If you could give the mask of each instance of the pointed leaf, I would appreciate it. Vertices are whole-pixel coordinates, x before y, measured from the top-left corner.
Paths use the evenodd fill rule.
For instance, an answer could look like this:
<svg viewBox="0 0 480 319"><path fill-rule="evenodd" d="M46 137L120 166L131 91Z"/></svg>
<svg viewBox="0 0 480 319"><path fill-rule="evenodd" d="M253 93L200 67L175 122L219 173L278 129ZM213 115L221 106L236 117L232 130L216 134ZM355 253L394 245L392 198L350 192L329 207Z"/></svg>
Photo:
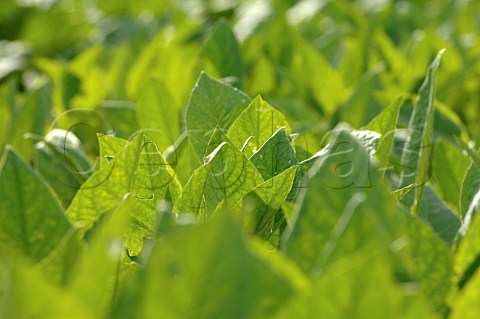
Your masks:
<svg viewBox="0 0 480 319"><path fill-rule="evenodd" d="M306 273L316 273L343 257L350 255L372 242L390 250L392 246L404 243L394 259L394 263L398 263L398 259L404 261L397 266L408 270L421 284L428 299L436 310L442 314L445 310L444 300L450 289L451 263L452 264L450 249L433 232L428 226L405 214L391 198L379 172L373 164L369 162L370 157L360 143L346 132L341 132L331 143L327 153L315 165L309 173L308 187L298 198L299 207L294 211L293 223L284 234L283 247L285 254L299 264Z"/></svg>
<svg viewBox="0 0 480 319"><path fill-rule="evenodd" d="M275 227L274 222L275 215L285 201L293 185L298 166L287 168L285 171L278 175L257 186L257 187L242 199L242 210L245 217L249 219L249 226L257 234L264 238L268 238L272 234Z"/></svg>
<svg viewBox="0 0 480 319"><path fill-rule="evenodd" d="M282 127L285 127L286 134L290 134L291 130L289 125L282 113L271 106L259 96L257 96L234 122L228 131L228 135L229 137L237 148L241 149L246 141L251 137L248 143L243 150L246 156L249 158L276 132Z"/></svg>
<svg viewBox="0 0 480 319"><path fill-rule="evenodd" d="M238 82L241 84L243 73L242 57L241 56L240 47L234 34L227 21L223 19L221 19L213 26L204 48L204 54L215 67L221 77L228 77L232 76L236 77Z"/></svg>
<svg viewBox="0 0 480 319"><path fill-rule="evenodd" d="M267 180L279 174L290 167L298 164L298 161L296 157L295 152L285 131L285 127L282 127L272 135L250 159L250 160L255 166L265 180Z"/></svg>
<svg viewBox="0 0 480 319"><path fill-rule="evenodd" d="M221 129L217 128L213 134L207 150L216 147L208 156L204 165L194 171L192 176L185 187L180 201L179 210L182 212L186 212L209 216L215 209L220 202L224 201L228 205L233 205L241 199L258 185L263 183L263 179L252 163L235 147Z"/></svg>
<svg viewBox="0 0 480 319"><path fill-rule="evenodd" d="M250 101L249 97L242 92L228 85L212 79L208 77L205 73L202 73L191 95L186 111L186 128L191 141L198 158L201 158L204 154L210 138L216 126L220 126L222 129L227 130L248 104Z"/></svg>
<svg viewBox="0 0 480 319"><path fill-rule="evenodd" d="M166 163L159 153L154 143L140 133L119 152L111 163L101 169L86 181L75 197L66 213L67 217L74 223L85 230L91 228L98 219L105 213L116 207L127 193L131 193L140 201L147 200L158 201L163 199L171 201L175 201L180 195L181 187L175 177L173 171ZM138 210L134 216L134 225L138 223L139 236L144 236L151 230L156 214L154 209L155 203L148 205L149 210ZM134 241L138 243L130 247L133 255L139 253L138 241Z"/></svg>
<svg viewBox="0 0 480 319"><path fill-rule="evenodd" d="M463 181L461 189L460 202L460 208L461 216L465 216L476 194L480 189L480 169L472 163L468 169Z"/></svg>
<svg viewBox="0 0 480 319"><path fill-rule="evenodd" d="M383 135L378 142L376 150L376 156L382 166L386 167L388 163L389 156L394 142L394 130L396 129L398 120L400 107L403 103L403 96L400 96L393 102L383 111L377 116L368 123L365 127L366 130L374 131Z"/></svg>
<svg viewBox="0 0 480 319"><path fill-rule="evenodd" d="M315 264L319 255L321 247L326 244L330 232L333 228L350 198L361 189L366 189L373 198L380 196L383 192L374 192L371 186L379 186L371 184L369 171L370 163L370 157L362 148L357 141L346 132L341 132L330 144L326 155L315 164L308 176L308 188L299 196L300 206L294 214L293 224L285 234L283 248L287 256L296 261L304 271L310 272ZM346 176L344 172L351 172ZM380 203L384 200L376 199Z"/></svg>
<svg viewBox="0 0 480 319"><path fill-rule="evenodd" d="M20 252L36 261L40 260L48 255L55 247L66 233L70 226L63 214L63 209L52 191L45 183L12 148L7 147L6 155L0 171L0 220L0 249L5 252Z"/></svg>
<svg viewBox="0 0 480 319"><path fill-rule="evenodd" d="M402 187L415 183L416 184L414 200L412 210L415 214L419 211L423 196L424 190L424 185L430 176L433 146L433 135L435 108L434 104L436 75L444 50L441 50L436 57L428 69L426 77L419 91L417 99L409 123L409 135L402 154L402 165L403 169L401 183Z"/></svg>
<svg viewBox="0 0 480 319"><path fill-rule="evenodd" d="M87 180L78 191L70 206L66 211L66 215L73 224L80 228L88 229L91 228L101 215L117 206L125 195L133 190L133 185L138 164L140 157L143 140L142 135L137 135L132 141L128 143L111 163L98 171Z"/></svg>

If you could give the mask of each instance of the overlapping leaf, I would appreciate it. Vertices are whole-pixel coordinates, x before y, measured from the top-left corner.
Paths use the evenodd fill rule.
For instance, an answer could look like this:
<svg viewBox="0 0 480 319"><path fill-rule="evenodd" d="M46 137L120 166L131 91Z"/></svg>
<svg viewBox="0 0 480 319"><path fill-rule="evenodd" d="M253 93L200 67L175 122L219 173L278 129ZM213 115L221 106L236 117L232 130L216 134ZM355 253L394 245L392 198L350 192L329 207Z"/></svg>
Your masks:
<svg viewBox="0 0 480 319"><path fill-rule="evenodd" d="M295 150L293 148L287 135L284 126L278 130L262 145L258 151L253 154L250 160L255 166L265 180L267 180L281 173L290 167L299 164L295 154Z"/></svg>
<svg viewBox="0 0 480 319"><path fill-rule="evenodd" d="M388 166L389 156L393 146L395 136L394 132L397 126L398 119L399 113L400 108L403 102L403 97L399 97L392 103L381 113L369 122L365 127L365 129L377 132L381 134L382 136L378 142L376 149L376 156L382 166Z"/></svg>
<svg viewBox="0 0 480 319"><path fill-rule="evenodd" d="M63 208L51 189L12 148L8 147L4 161L0 170L0 220L0 248L4 253L13 252L22 254L31 258L36 261L40 261L52 251L69 229L70 225L63 214Z"/></svg>
<svg viewBox="0 0 480 319"><path fill-rule="evenodd" d="M139 312L141 318L180 318L267 318L279 310L281 304L293 297L305 284L304 280L295 268L279 258L264 258L265 252L249 248L248 240L243 236L241 228L223 214L202 225L172 235L155 248L143 278L148 279L144 284L139 301ZM127 309L132 306L127 296L120 304ZM282 271L279 263L281 260L289 271ZM224 257L219 260L217 256Z"/></svg>
<svg viewBox="0 0 480 319"><path fill-rule="evenodd" d="M350 255L372 242L383 247L391 247L403 241L405 246L392 256L396 262L403 260L398 266L412 273L420 282L428 299L436 310L441 313L446 310L443 301L449 290L452 260L448 247L435 236L429 227L407 215L393 202L385 187L375 166L369 161L370 157L362 145L346 132L341 132L332 142L328 152L310 171L308 188L299 197L299 207L294 213L292 225L284 235L283 251L306 272L313 274L320 271L340 258Z"/></svg>
<svg viewBox="0 0 480 319"><path fill-rule="evenodd" d="M210 152L205 159L205 164L193 172L192 176L185 187L180 201L179 208L180 212L195 213L201 216L208 216L213 212L219 203L223 201L228 205L233 205L241 199L258 185L264 182L262 177L253 164L246 158L244 154L237 149L220 128L217 128L214 132L207 148L207 153Z"/></svg>
<svg viewBox="0 0 480 319"><path fill-rule="evenodd" d="M158 151L154 143L144 136L139 134L123 148L108 165L102 168L83 184L66 213L67 217L78 227L88 230L98 221L101 216L115 208L126 194L132 193L138 202L138 206L134 206L132 214L133 222L128 237L127 246L133 256L141 251L143 237L148 235L155 223L156 214L155 203L161 200L175 201L180 195L181 187L175 177L173 171L166 163ZM115 147L119 146L124 142L119 142Z"/></svg>
<svg viewBox="0 0 480 319"><path fill-rule="evenodd" d="M461 216L465 216L467 212L469 207L473 200L476 194L480 189L480 170L474 165L476 164L471 164L467 171L461 186L460 203L459 202Z"/></svg>
<svg viewBox="0 0 480 319"><path fill-rule="evenodd" d="M238 117L227 132L229 137L237 148L242 149L247 157L251 157L270 137L282 127L285 127L286 134L290 134L291 129L283 114L271 106L258 95Z"/></svg>
<svg viewBox="0 0 480 319"><path fill-rule="evenodd" d="M441 57L444 51L443 49L438 54L430 66L425 79L420 89L409 123L409 135L402 153L402 170L401 188L411 184L416 184L415 193L412 209L416 214L419 211L423 196L424 190L424 186L430 177L433 148L433 130L435 110L434 106L436 73L439 66Z"/></svg>
<svg viewBox="0 0 480 319"><path fill-rule="evenodd" d="M204 154L212 133L217 126L218 126L227 131L237 117L246 107L250 101L249 97L242 92L228 85L212 79L208 77L205 73L202 73L191 95L186 111L186 117L185 121L190 140L196 153L198 158L201 158Z"/></svg>
<svg viewBox="0 0 480 319"><path fill-rule="evenodd" d="M294 166L289 168L280 174L270 179L259 185L252 191L245 196L242 201L242 212L247 220L250 228L257 234L265 238L269 238L279 225L275 221L275 216L278 211L286 199L292 188L298 167Z"/></svg>

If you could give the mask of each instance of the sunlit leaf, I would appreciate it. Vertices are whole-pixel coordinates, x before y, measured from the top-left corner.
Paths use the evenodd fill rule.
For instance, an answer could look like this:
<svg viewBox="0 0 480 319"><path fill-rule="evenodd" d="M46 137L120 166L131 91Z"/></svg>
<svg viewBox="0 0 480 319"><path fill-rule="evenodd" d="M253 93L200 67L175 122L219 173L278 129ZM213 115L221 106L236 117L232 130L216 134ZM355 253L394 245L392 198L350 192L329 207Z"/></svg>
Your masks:
<svg viewBox="0 0 480 319"><path fill-rule="evenodd" d="M276 131L282 127L284 127L287 134L291 131L289 126L282 113L272 107L259 96L258 95L250 104L237 118L228 131L228 135L237 148L242 149L246 156L249 157L253 155Z"/></svg>
<svg viewBox="0 0 480 319"><path fill-rule="evenodd" d="M216 127L218 126L227 131L237 117L247 106L250 100L244 93L228 85L212 79L208 77L205 73L202 73L191 95L186 111L186 125L190 140L197 155L200 159L204 154L211 135Z"/></svg>

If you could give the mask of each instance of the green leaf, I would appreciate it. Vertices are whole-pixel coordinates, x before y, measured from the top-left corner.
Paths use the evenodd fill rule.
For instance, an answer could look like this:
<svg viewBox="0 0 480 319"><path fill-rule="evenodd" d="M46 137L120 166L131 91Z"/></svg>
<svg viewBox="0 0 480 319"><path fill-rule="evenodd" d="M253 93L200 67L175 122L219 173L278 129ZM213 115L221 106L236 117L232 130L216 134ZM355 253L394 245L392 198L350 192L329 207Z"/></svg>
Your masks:
<svg viewBox="0 0 480 319"><path fill-rule="evenodd" d="M242 149L246 156L249 158L276 132L282 127L285 127L286 134L291 134L291 129L283 114L271 106L259 96L257 96L234 122L228 131L228 135L234 144L238 149Z"/></svg>
<svg viewBox="0 0 480 319"><path fill-rule="evenodd" d="M257 96L235 121L228 131L228 136L238 149L243 149L243 151L247 157L251 157L270 137L282 127L285 127L286 133L290 134L291 131L290 126L281 112L272 107L259 96Z"/></svg>
<svg viewBox="0 0 480 319"><path fill-rule="evenodd" d="M476 197L476 202L472 202L471 206L467 212L466 217L459 232L459 237L456 239L460 240L455 256L454 270L456 275L456 279L460 282L462 286L468 281L473 274L480 266L480 218L471 215L477 215L480 210L480 190Z"/></svg>
<svg viewBox="0 0 480 319"><path fill-rule="evenodd" d="M350 132L351 135L358 139L371 157L373 157L376 152L377 145L379 140L382 137L379 133L367 130L354 130Z"/></svg>
<svg viewBox="0 0 480 319"><path fill-rule="evenodd" d="M64 207L68 207L76 193L88 176L79 173L75 167L73 167L61 150L50 144L42 141L35 145L33 156L33 162L35 169L49 184L58 196Z"/></svg>
<svg viewBox="0 0 480 319"><path fill-rule="evenodd" d="M316 263L322 247L326 244L329 234L343 211L346 204L359 189L366 189L374 198L378 193L372 191L372 185L369 174L370 160L368 155L354 138L346 132L340 132L338 136L328 145L328 153L315 164L308 174L308 187L299 197L300 205L294 213L292 226L284 235L283 249L286 255L298 263L304 271L308 272L312 270ZM344 171L352 173L344 176Z"/></svg>
<svg viewBox="0 0 480 319"><path fill-rule="evenodd" d="M82 234L80 230L73 228L66 234L52 252L40 262L39 266L46 279L51 283L60 286L65 286L70 282L71 282L75 275L75 266L78 261L78 257L83 253L86 247L86 243L82 239Z"/></svg>
<svg viewBox="0 0 480 319"><path fill-rule="evenodd" d="M38 173L43 176L59 197L64 207L68 207L77 191L85 181L92 173L94 168L91 165L80 144L80 140L73 133L59 129L53 129L47 134L43 140L35 144L33 156L33 166Z"/></svg>
<svg viewBox="0 0 480 319"><path fill-rule="evenodd" d="M324 270L319 276L313 279L312 287L305 293L297 296L291 303L286 305L276 318L295 318L304 319L311 318L314 313L326 318L413 318L437 318L423 297L418 286L398 283L395 279L393 270L390 264L388 256L385 251L370 243L357 252L344 257L333 265ZM382 286L380 290L378 286L380 282Z"/></svg>
<svg viewBox="0 0 480 319"><path fill-rule="evenodd" d="M434 125L433 134L435 141L440 139L445 140L451 143L454 143L462 136L465 134L461 132L465 130L458 117L449 107L444 105L439 101L435 99ZM407 124L414 108L412 99L414 97L409 97L406 101L400 112L400 118L399 122L403 125Z"/></svg>
<svg viewBox="0 0 480 319"><path fill-rule="evenodd" d="M111 160L112 160L118 155L127 144L128 142L127 140L104 134L97 134L97 138L99 143L100 151L100 168L107 167Z"/></svg>
<svg viewBox="0 0 480 319"><path fill-rule="evenodd" d="M14 150L7 146L6 155L0 173L0 220L0 249L9 254L18 251L38 262L48 255L55 247L66 233L70 226L63 214L63 208L51 189L46 184Z"/></svg>
<svg viewBox="0 0 480 319"><path fill-rule="evenodd" d="M258 247L252 251L249 247L247 238L243 236L240 226L231 221L224 213L206 223L169 236L156 247L144 274L143 296L140 300L143 318L227 318L269 318L279 309L281 304L285 302L297 292L303 283L297 283L301 278L295 268L287 264L289 271L276 271L283 266L273 267L271 258L267 259L258 254ZM218 256L223 256L219 261ZM129 304L127 299L125 306Z"/></svg>
<svg viewBox="0 0 480 319"><path fill-rule="evenodd" d="M329 265L333 265L337 260L350 255L372 242L388 249L400 245L392 257L395 264L409 272L418 279L424 290L425 295L435 309L441 313L445 311L444 300L450 288L451 264L451 255L448 248L433 232L430 228L407 214L396 204L388 193L388 188L383 182L380 173L370 161L370 157L361 144L348 133L344 131L338 134L328 147L328 151L314 166L309 173L308 187L298 198L298 207L293 213L293 220L284 235L282 248L286 255L293 260L307 273L316 274Z"/></svg>
<svg viewBox="0 0 480 319"><path fill-rule="evenodd" d="M140 128L136 123L137 109L135 105L129 102L123 101L113 100L101 101L99 112L100 111L108 121L108 123L113 129L116 136L123 138L128 138L137 132ZM101 80L105 81L102 76Z"/></svg>
<svg viewBox="0 0 480 319"><path fill-rule="evenodd" d="M253 164L237 149L220 128L217 127L206 150L211 153L205 158L205 164L193 172L192 176L185 187L181 198L179 208L180 212L198 214L202 217L206 217L210 215L223 200L226 205L233 205L241 199L258 185L264 182L262 177Z"/></svg>
<svg viewBox="0 0 480 319"><path fill-rule="evenodd" d="M449 318L456 319L477 319L480 315L480 303L477 302L480 298L480 270L477 269L474 276L464 289L455 300Z"/></svg>
<svg viewBox="0 0 480 319"><path fill-rule="evenodd" d="M382 68L377 67L363 74L356 85L354 90L338 110L339 121L348 122L353 127L358 128L362 126L377 113L382 109L379 104L371 93L376 91L382 86L379 78L379 74L382 70ZM353 71L348 68L348 72L351 73ZM351 79L352 75L350 73L349 77Z"/></svg>
<svg viewBox="0 0 480 319"><path fill-rule="evenodd" d="M475 150L471 147L466 142L461 139L457 139L456 141L457 141L464 151L465 150L468 155L474 164L476 165L477 169L480 169L480 156L479 152Z"/></svg>
<svg viewBox="0 0 480 319"><path fill-rule="evenodd" d="M252 191L244 197L241 203L242 207L243 216L248 219L249 228L259 235L263 238L269 238L275 229L275 225L274 221L275 215L284 203L288 195L292 188L298 167L294 166L287 169L278 175L270 179L259 185Z"/></svg>
<svg viewBox="0 0 480 319"><path fill-rule="evenodd" d="M93 175L84 183L72 202L66 213L67 217L78 227L88 230L105 213L117 206L126 194L131 193L140 201L149 199L158 201L163 199L173 201L180 196L181 188L172 171L161 156L153 143L146 136L139 134L123 148L111 162ZM138 224L138 228L143 230L143 235L153 227L152 221L156 215L153 203L147 211L140 210L136 211L134 224ZM133 255L139 253L138 243L130 247Z"/></svg>
<svg viewBox="0 0 480 319"><path fill-rule="evenodd" d="M46 86L41 87L41 88L29 93L21 110L15 117L11 141L12 146L27 160L31 160L33 148L33 141L25 136L25 134L30 133L42 135L47 123L49 116L51 102L50 99L50 93Z"/></svg>
<svg viewBox="0 0 480 319"><path fill-rule="evenodd" d="M459 230L459 234L460 238L464 236L467 232L475 218L476 214L480 211L480 191L479 189L473 198L465 215L461 226Z"/></svg>
<svg viewBox="0 0 480 319"><path fill-rule="evenodd" d="M425 192L422 205L419 212L418 217L427 223L430 224L437 234L447 242L450 247L452 245L461 223L457 215L435 192L428 184L425 188Z"/></svg>
<svg viewBox="0 0 480 319"><path fill-rule="evenodd" d="M377 116L373 119L365 126L365 130L375 131L382 135L378 142L376 149L376 156L381 166L385 167L389 166L389 156L393 146L394 140L394 130L396 129L397 125L400 107L402 106L403 102L403 96L400 96L393 102L383 111Z"/></svg>
<svg viewBox="0 0 480 319"><path fill-rule="evenodd" d="M97 318L94 314L69 292L50 284L44 279L38 266L30 264L26 261L20 258L13 260L5 260L4 257L0 263L0 287L2 291L2 296L0 296L0 315L5 318L16 318L20 319L37 318L42 318L61 319L65 318L80 319L90 319Z"/></svg>
<svg viewBox="0 0 480 319"><path fill-rule="evenodd" d="M431 306L441 315L445 315L447 308L445 303L451 288L451 280L453 273L453 260L451 251L447 245L439 238L429 226L424 224L417 219L409 216L407 220L409 239L410 245L406 246L404 250L406 262L414 277L419 279L425 295L430 302Z"/></svg>
<svg viewBox="0 0 480 319"><path fill-rule="evenodd" d="M151 39L147 45L143 46L141 52L136 56L126 74L125 87L128 98L136 100L142 87L149 78L150 72L152 68L160 57L165 45L165 37L163 33L159 33Z"/></svg>
<svg viewBox="0 0 480 319"><path fill-rule="evenodd" d="M469 207L473 200L476 194L480 189L480 169L472 163L468 169L463 181L461 189L460 202L460 208L461 216L465 216Z"/></svg>
<svg viewBox="0 0 480 319"><path fill-rule="evenodd" d="M143 144L143 135L137 135L132 141L128 143L112 162L95 173L82 185L65 214L72 223L78 227L87 230L91 228L100 216L117 206L125 195L133 190L134 186L135 173L137 169Z"/></svg>
<svg viewBox="0 0 480 319"><path fill-rule="evenodd" d="M440 142L434 146L434 153L432 166L433 170L433 176L436 180L439 189L443 198L460 212L459 205L462 182L469 165L471 161L458 148L446 142Z"/></svg>
<svg viewBox="0 0 480 319"><path fill-rule="evenodd" d="M122 201L111 213L94 235L88 248L81 254L73 268L75 275L68 284L69 290L76 299L81 301L87 307L100 318L105 318L110 312L116 297L117 289L119 289L122 272L126 271L128 265L124 265L126 258L123 258L125 240L124 233L128 230L129 224L129 218L132 210L131 206L134 201L131 195L125 197Z"/></svg>
<svg viewBox="0 0 480 319"><path fill-rule="evenodd" d="M418 213L421 205L424 191L424 185L430 176L433 150L433 133L435 109L434 103L435 95L435 91L436 73L440 63L440 60L445 50L441 50L436 57L428 69L426 77L419 91L417 99L410 120L408 129L409 135L402 153L402 165L403 169L400 183L402 187L412 184L416 184L414 200L412 208L413 213Z"/></svg>
<svg viewBox="0 0 480 319"><path fill-rule="evenodd" d="M152 79L141 91L138 103L137 114L139 124L142 129L148 129L148 135L162 152L166 150L170 145L174 144L181 132L180 121L180 115L173 98L165 85L160 81Z"/></svg>
<svg viewBox="0 0 480 319"><path fill-rule="evenodd" d="M145 237L151 236L156 225L157 215L156 205L162 200L164 200L175 203L181 195L182 190L181 186L175 176L174 172L161 156L155 144L145 136L144 143L134 182L134 191L131 193L135 196L135 200L132 206L131 222L129 230L126 233L126 247L130 256L137 256L141 251L143 247L143 242Z"/></svg>
<svg viewBox="0 0 480 319"><path fill-rule="evenodd" d="M306 90L308 95L311 95L324 113L330 116L336 112L339 105L343 102L348 93L341 75L339 71L331 66L326 58L309 43L300 37L296 37L293 42L295 49L295 57L293 60L292 70L294 82L298 84L298 91Z"/></svg>
<svg viewBox="0 0 480 319"><path fill-rule="evenodd" d="M203 53L208 60L213 64L221 77L227 77L234 76L240 85L242 80L243 72L243 65L240 47L234 34L227 21L223 19L221 19L213 26L207 40L206 40Z"/></svg>
<svg viewBox="0 0 480 319"><path fill-rule="evenodd" d="M200 76L192 93L186 111L186 126L189 137L198 158L200 158L204 155L211 135L216 127L219 126L223 129L227 130L248 104L250 101L249 97L242 92L228 85L210 78L203 72Z"/></svg>
<svg viewBox="0 0 480 319"><path fill-rule="evenodd" d="M279 174L285 170L299 163L296 157L295 152L285 131L285 127L282 127L272 135L250 159L262 176L265 181Z"/></svg>

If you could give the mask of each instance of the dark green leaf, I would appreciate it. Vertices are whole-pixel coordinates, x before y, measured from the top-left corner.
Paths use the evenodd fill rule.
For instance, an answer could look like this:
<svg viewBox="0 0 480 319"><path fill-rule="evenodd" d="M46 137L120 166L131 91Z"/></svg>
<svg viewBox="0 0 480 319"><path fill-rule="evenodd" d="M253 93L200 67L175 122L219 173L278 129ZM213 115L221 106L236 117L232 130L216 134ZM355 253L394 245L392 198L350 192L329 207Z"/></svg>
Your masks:
<svg viewBox="0 0 480 319"><path fill-rule="evenodd" d="M418 217L430 225L437 233L443 239L450 245L452 245L454 239L457 231L459 228L461 223L459 218L455 212L439 197L431 187L427 185L425 188L425 192L422 205Z"/></svg>

